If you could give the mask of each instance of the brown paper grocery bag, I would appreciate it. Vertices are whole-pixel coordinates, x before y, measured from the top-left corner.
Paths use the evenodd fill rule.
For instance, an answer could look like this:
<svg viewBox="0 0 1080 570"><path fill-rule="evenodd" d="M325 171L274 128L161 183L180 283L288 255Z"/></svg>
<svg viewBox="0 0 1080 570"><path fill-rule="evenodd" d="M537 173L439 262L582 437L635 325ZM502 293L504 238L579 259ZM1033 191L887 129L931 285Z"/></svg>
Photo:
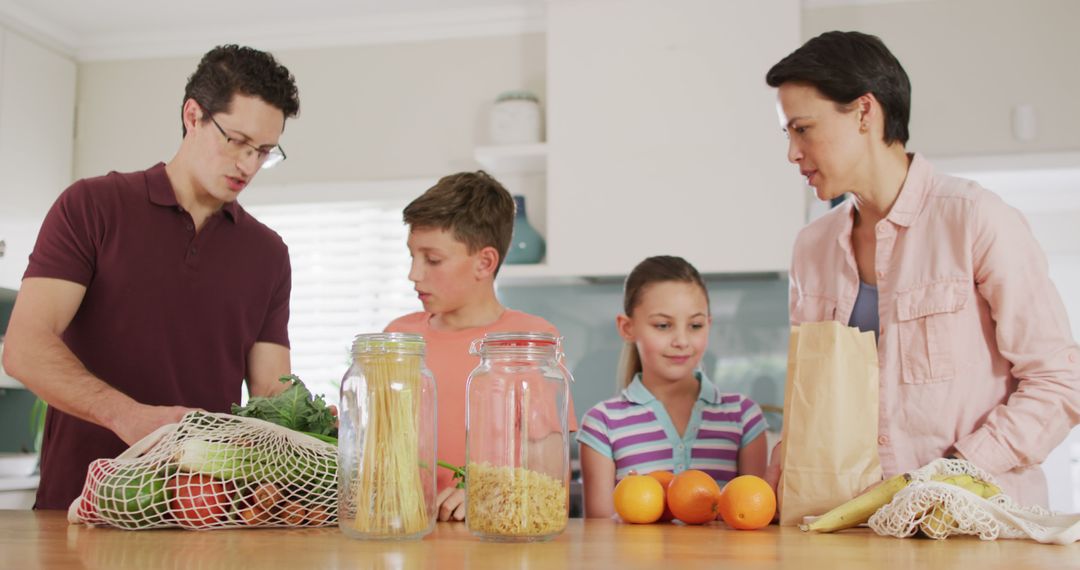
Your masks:
<svg viewBox="0 0 1080 570"><path fill-rule="evenodd" d="M863 332L835 321L827 321L792 327L784 401L784 416L779 454L782 470L778 493L782 525L801 524L805 515L820 515L850 499L866 488L882 479L877 443L879 399L879 378L875 335L871 332Z"/></svg>

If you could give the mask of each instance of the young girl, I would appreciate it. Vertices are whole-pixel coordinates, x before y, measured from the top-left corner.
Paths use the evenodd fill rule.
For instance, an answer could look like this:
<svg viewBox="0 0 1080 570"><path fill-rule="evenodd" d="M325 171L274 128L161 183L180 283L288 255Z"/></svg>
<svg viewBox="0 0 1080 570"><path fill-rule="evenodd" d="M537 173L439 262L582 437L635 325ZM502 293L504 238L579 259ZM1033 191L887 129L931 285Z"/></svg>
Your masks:
<svg viewBox="0 0 1080 570"><path fill-rule="evenodd" d="M614 515L612 496L616 481L635 471L640 474L663 470L676 473L694 468L710 474L721 485L740 474L764 475L766 463L765 422L758 405L742 395L721 393L697 367L706 350L711 320L707 289L698 271L681 257L661 256L644 259L627 277L624 292L624 312L616 318L617 329L626 342L619 370L620 396L597 404L585 415L578 436L584 485L585 515L591 518L605 518Z"/></svg>

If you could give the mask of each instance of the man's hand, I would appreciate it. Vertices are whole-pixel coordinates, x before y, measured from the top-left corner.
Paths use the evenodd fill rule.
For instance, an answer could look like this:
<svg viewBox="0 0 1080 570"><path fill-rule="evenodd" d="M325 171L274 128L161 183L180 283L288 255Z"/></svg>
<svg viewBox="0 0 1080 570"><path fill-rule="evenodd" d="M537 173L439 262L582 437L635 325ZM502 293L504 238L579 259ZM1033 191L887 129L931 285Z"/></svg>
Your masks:
<svg viewBox="0 0 1080 570"><path fill-rule="evenodd" d="M436 500L439 521L463 521L465 518L465 490L453 487L449 487L444 489L437 495Z"/></svg>
<svg viewBox="0 0 1080 570"><path fill-rule="evenodd" d="M127 445L131 446L163 425L179 422L184 415L197 409L178 406L153 406L140 404L130 413L119 419L112 429Z"/></svg>

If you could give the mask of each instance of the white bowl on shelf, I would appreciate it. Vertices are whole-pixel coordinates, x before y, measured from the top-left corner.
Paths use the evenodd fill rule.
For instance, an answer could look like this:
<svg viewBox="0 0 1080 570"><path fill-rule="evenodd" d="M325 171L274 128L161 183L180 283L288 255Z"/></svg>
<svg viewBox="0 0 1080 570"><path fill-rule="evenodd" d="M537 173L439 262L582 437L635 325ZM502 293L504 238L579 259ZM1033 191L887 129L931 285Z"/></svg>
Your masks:
<svg viewBox="0 0 1080 570"><path fill-rule="evenodd" d="M38 461L38 455L35 453L16 453L6 452L0 454L0 477L27 477L33 474L37 467Z"/></svg>

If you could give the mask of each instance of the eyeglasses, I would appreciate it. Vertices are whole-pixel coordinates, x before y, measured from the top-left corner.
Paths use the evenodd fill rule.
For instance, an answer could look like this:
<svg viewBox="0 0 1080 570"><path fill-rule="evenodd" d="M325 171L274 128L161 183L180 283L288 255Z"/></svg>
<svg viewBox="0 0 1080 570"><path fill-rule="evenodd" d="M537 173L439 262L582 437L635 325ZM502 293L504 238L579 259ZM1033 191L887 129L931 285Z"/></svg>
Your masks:
<svg viewBox="0 0 1080 570"><path fill-rule="evenodd" d="M223 128L216 121L212 115L206 114L225 139L234 153L245 158L255 154L261 169L269 169L283 161L287 158L282 148L278 145L269 148L265 147L257 147L245 141L229 136Z"/></svg>

